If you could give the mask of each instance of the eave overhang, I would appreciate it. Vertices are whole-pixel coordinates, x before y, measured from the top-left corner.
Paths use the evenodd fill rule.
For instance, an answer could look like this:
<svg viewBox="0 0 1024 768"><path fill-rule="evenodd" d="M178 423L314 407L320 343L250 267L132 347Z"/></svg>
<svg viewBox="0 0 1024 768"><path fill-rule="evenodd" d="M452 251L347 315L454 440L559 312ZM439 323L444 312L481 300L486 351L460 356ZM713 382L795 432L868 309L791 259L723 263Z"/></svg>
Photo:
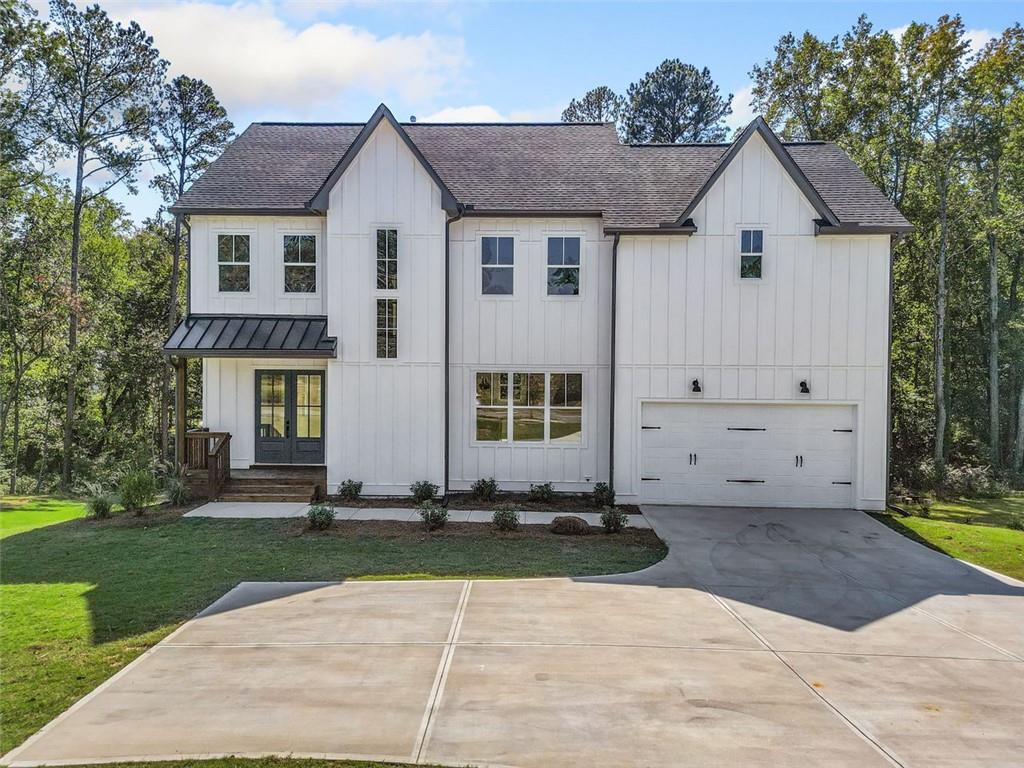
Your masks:
<svg viewBox="0 0 1024 768"><path fill-rule="evenodd" d="M327 321L326 316L192 314L181 321L161 349L167 357L254 358L335 358L337 354L337 339L326 335Z"/></svg>

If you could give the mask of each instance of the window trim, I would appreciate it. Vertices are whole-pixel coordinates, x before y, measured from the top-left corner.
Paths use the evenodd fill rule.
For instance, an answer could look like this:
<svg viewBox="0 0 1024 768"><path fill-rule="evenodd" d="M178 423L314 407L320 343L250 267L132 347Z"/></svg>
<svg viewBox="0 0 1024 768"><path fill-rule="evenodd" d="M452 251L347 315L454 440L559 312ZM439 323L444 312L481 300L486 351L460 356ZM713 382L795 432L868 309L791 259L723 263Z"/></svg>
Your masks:
<svg viewBox="0 0 1024 768"><path fill-rule="evenodd" d="M505 301L515 300L518 280L516 273L519 265L520 251L520 240L518 232L512 231L489 231L478 233L476 240L476 247L474 256L476 265L474 272L476 281L476 294L479 299ZM483 292L483 270L485 266L482 261L483 251L483 238L511 238L513 242L513 264L509 266L500 266L499 268L511 269L513 282L512 292L508 294L488 294ZM491 267L495 265L485 265Z"/></svg>
<svg viewBox="0 0 1024 768"><path fill-rule="evenodd" d="M278 272L277 277L278 298L285 299L300 299L319 298L322 294L323 271L322 266L322 239L320 231L297 229L279 229L276 233L276 240ZM284 240L286 236L314 236L316 287L315 292L289 292L285 290L285 277L287 265L284 261Z"/></svg>
<svg viewBox="0 0 1024 768"><path fill-rule="evenodd" d="M588 408L586 404L590 398L587 371L577 368L545 369L541 367L522 366L507 368L482 366L476 367L470 366L468 387L469 393L469 410L468 427L470 431L470 446L476 448L527 448L531 447L548 449L581 450L588 447ZM574 374L581 375L580 438L578 442L553 441L550 435L550 411L561 406L552 406L550 391L552 374ZM514 406L513 388L515 374L531 374L544 375L544 440L514 440L514 408L531 408L540 406ZM484 373L508 375L508 403L504 406L478 406L476 399L476 376ZM503 408L507 408L507 421L510 437L503 440L490 441L477 439L476 418L478 408Z"/></svg>
<svg viewBox="0 0 1024 768"><path fill-rule="evenodd" d="M402 258L400 258L402 238L402 230L399 225L390 223L377 223L372 225L369 239L372 263L371 275L372 283L372 288L377 294L385 296L396 296L402 284ZM377 283L377 257L376 242L378 230L394 230L396 234L396 278L397 284L396 288L378 288Z"/></svg>
<svg viewBox="0 0 1024 768"><path fill-rule="evenodd" d="M241 228L223 228L221 229L211 229L210 247L213 257L212 262L212 294L218 297L247 297L256 295L256 291L259 269L254 269L256 245L256 230ZM221 235L244 236L249 237L249 287L247 291L220 291L219 268L222 263L219 258L219 239ZM223 262L223 264L238 264L241 262Z"/></svg>
<svg viewBox="0 0 1024 768"><path fill-rule="evenodd" d="M756 223L736 224L735 237L733 277L735 282L741 285L750 284L759 284L765 282L769 276L768 268L770 248L770 233L768 225ZM742 233L746 230L760 230L762 234L761 269L760 277L741 277L743 251L742 250Z"/></svg>
<svg viewBox="0 0 1024 768"><path fill-rule="evenodd" d="M587 240L584 231L551 231L543 233L542 240L543 249L542 258L543 264L541 294L542 299L559 302L570 301L581 301L585 298L586 282L585 274L588 270L584 269L585 257ZM548 241L553 238L577 238L580 242L580 263L578 267L578 291L575 295L569 294L548 294L548 272L550 268L547 261L548 255Z"/></svg>

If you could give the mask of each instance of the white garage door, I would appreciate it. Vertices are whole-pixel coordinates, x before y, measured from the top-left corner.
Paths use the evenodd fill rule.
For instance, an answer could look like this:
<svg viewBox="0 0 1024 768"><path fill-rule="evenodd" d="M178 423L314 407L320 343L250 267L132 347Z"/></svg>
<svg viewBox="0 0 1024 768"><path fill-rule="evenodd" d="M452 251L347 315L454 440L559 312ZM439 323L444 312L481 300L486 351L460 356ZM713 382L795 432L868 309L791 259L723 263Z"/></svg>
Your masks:
<svg viewBox="0 0 1024 768"><path fill-rule="evenodd" d="M739 506L851 507L853 458L856 439L853 406L822 405L746 405L695 403L645 403L642 407L641 451L641 496L647 502Z"/></svg>

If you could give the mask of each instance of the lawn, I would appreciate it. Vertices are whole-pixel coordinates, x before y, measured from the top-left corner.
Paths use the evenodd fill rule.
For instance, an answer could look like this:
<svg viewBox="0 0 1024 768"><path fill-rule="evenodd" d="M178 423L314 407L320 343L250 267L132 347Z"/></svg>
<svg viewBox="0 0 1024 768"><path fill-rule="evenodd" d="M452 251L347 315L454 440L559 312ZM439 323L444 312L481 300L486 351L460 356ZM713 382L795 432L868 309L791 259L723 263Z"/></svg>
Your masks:
<svg viewBox="0 0 1024 768"><path fill-rule="evenodd" d="M1008 527L1012 520L1024 521L1024 496L995 499L963 499L947 502L935 502L930 509L928 517L905 517L894 514L880 514L875 517L890 527L934 549L1024 581L1024 531L1014 530Z"/></svg>
<svg viewBox="0 0 1024 768"><path fill-rule="evenodd" d="M666 548L651 532L630 529L617 536L557 537L532 526L514 534L497 534L482 526L453 525L436 535L407 524L343 523L327 534L304 533L302 520L217 520L180 518L181 509L154 513L140 519L119 515L103 522L83 517L84 505L59 499L3 499L0 514L0 578L0 722L0 754L10 750L75 701L242 580L337 580L347 578L395 578L514 577L600 574L636 570L663 558ZM263 768L274 763L259 760L253 765Z"/></svg>

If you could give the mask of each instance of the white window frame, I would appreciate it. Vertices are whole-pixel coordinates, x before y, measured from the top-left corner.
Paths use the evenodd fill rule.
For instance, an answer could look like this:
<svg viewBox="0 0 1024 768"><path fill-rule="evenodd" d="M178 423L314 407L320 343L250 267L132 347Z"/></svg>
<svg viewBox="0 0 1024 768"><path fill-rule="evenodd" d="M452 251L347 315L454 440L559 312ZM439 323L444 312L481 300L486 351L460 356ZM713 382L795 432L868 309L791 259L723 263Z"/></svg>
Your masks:
<svg viewBox="0 0 1024 768"><path fill-rule="evenodd" d="M520 245L518 234L514 232L484 232L479 234L476 243L476 251L475 255L476 263L475 275L476 279L476 293L479 298L486 300L511 300L515 298L518 279L516 274L519 259ZM482 261L483 255L483 238L510 238L513 243L513 265L484 265ZM483 271L485 267L490 268L494 267L508 269L512 272L512 292L508 294L489 294L483 292Z"/></svg>
<svg viewBox="0 0 1024 768"><path fill-rule="evenodd" d="M372 264L372 288L381 296L389 296L394 297L402 284L402 266L403 259L400 259L402 238L402 230L398 225L389 223L378 223L372 226L370 237L370 241ZM396 253L395 257L396 267L396 288L379 288L377 284L377 234L379 230L394 230L396 234Z"/></svg>
<svg viewBox="0 0 1024 768"><path fill-rule="evenodd" d="M736 239L733 277L738 284L758 284L766 281L768 274L769 258L769 244L770 240L768 227L763 224L737 224L735 233ZM743 251L742 250L742 233L747 230L760 230L762 234L761 269L760 277L741 277Z"/></svg>
<svg viewBox="0 0 1024 768"><path fill-rule="evenodd" d="M278 290L278 297L284 299L293 299L316 298L321 296L323 279L321 233L317 231L294 229L283 229L277 231L277 246L278 278L277 282ZM315 292L290 292L285 290L285 279L286 271L289 265L302 266L312 266L308 263L285 263L284 258L284 244L286 236L314 236L315 262L316 287Z"/></svg>
<svg viewBox="0 0 1024 768"><path fill-rule="evenodd" d="M587 270L583 269L585 259L586 239L583 232L559 232L546 232L543 237L543 270L541 291L540 295L546 300L555 301L579 301L583 299L585 292L585 274ZM578 266L578 294L549 294L548 289L548 273L551 268L548 263L548 253L549 241L554 238L566 239L573 238L578 239L580 244L580 262Z"/></svg>
<svg viewBox="0 0 1024 768"><path fill-rule="evenodd" d="M228 229L211 229L211 249L214 257L212 261L213 265L212 285L213 289L212 293L219 297L242 297L254 295L256 291L256 282L258 278L258 270L254 269L255 255L257 244L255 231L241 228L232 228ZM247 291L221 291L219 277L221 265L239 264L242 262L221 262L219 255L219 240L220 236L245 236L249 238L249 286Z"/></svg>
<svg viewBox="0 0 1024 768"><path fill-rule="evenodd" d="M373 335L374 357L376 361L395 361L399 360L400 342L399 324L398 320L400 316L399 303L398 295L380 295L374 297L373 305L373 325L374 331ZM387 330L387 317L385 320L385 326L380 326L378 322L378 303L382 301L387 302L394 302L395 315L394 322L395 344L395 356L380 356L377 345L379 332L382 330Z"/></svg>
<svg viewBox="0 0 1024 768"><path fill-rule="evenodd" d="M580 450L587 447L587 403L589 399L587 372L577 369L541 370L534 368L487 368L481 367L470 370L469 403L469 425L471 437L470 444L475 447L538 447ZM580 435L580 440L575 442L552 440L550 435L551 421L551 409L575 407L551 405L551 376L572 374L581 376ZM518 406L514 405L515 374L532 374L544 375L544 438L540 440L516 440L514 424L515 409L529 409L542 407L528 405ZM476 400L477 374L505 374L508 378L508 393L506 406L478 406ZM477 438L477 408L506 408L509 437L502 440L481 440Z"/></svg>

